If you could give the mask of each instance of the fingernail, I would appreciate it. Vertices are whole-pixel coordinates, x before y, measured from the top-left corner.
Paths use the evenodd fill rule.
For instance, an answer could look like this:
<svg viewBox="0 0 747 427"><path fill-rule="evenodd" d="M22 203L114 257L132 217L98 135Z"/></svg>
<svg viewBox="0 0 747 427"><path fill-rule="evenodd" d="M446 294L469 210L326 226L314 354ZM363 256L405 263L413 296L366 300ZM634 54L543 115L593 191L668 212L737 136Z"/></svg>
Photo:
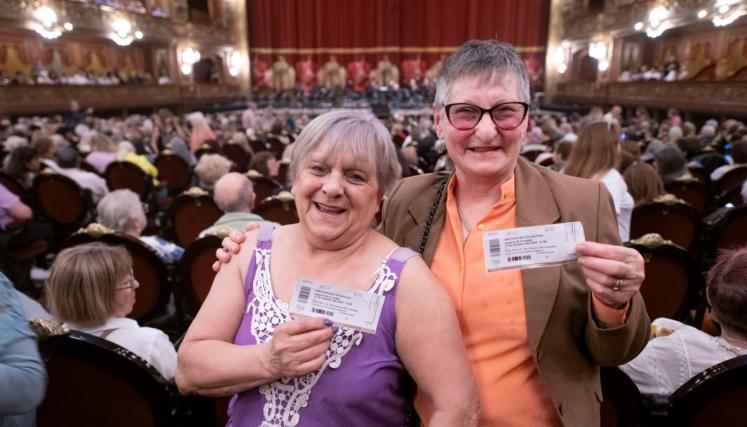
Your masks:
<svg viewBox="0 0 747 427"><path fill-rule="evenodd" d="M328 327L332 326L333 322L331 320L327 319L325 319L324 322L324 324Z"/></svg>
<svg viewBox="0 0 747 427"><path fill-rule="evenodd" d="M337 332L339 331L339 327L337 326L332 326L332 331L333 335L338 333Z"/></svg>

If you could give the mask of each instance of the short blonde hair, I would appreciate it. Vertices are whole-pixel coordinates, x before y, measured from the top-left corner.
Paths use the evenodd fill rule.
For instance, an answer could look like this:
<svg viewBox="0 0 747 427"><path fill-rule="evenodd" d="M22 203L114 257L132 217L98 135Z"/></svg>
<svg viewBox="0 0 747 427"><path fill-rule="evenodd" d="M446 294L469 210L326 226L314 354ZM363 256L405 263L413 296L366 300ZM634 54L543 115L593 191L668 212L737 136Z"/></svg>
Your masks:
<svg viewBox="0 0 747 427"><path fill-rule="evenodd" d="M97 326L106 322L115 311L115 296L117 284L128 275L132 267L132 259L124 247L118 246L114 247L99 243L91 243L72 247L61 251L56 258L51 268L51 272L47 285L47 295L51 312L59 321L76 323L85 326Z"/></svg>
<svg viewBox="0 0 747 427"><path fill-rule="evenodd" d="M401 178L401 167L398 160L397 151L390 134L381 122L370 112L343 110L335 110L321 115L309 122L296 140L289 170L290 178L294 180L301 166L306 159L323 141L327 141L325 157L346 152L351 153L355 159L370 163L376 174L378 186L382 196Z"/></svg>

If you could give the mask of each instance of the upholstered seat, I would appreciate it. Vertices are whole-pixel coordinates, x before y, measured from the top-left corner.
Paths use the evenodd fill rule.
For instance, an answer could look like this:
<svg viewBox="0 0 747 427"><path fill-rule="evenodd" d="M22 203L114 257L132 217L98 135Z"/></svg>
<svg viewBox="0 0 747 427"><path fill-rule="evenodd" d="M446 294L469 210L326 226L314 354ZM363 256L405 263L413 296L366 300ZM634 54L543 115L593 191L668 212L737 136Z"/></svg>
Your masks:
<svg viewBox="0 0 747 427"><path fill-rule="evenodd" d="M637 250L643 256L645 264L645 278L640 290L646 305L646 309L651 319L666 317L692 323L691 310L701 311L703 307L704 282L699 262L695 258L682 248L669 241L665 240L658 234L652 233L627 243L627 245Z"/></svg>
<svg viewBox="0 0 747 427"><path fill-rule="evenodd" d="M213 280L216 274L212 269L212 265L215 261L215 254L217 249L221 247L221 238L214 235L208 235L192 242L186 249L179 263L181 293L184 300L185 314L192 316L196 315L207 296L212 285Z"/></svg>
<svg viewBox="0 0 747 427"><path fill-rule="evenodd" d="M189 188L192 178L192 173L189 164L181 157L177 155L168 153L161 153L154 161L154 165L158 170L158 180L164 183L170 195L176 195Z"/></svg>
<svg viewBox="0 0 747 427"><path fill-rule="evenodd" d="M741 356L723 362L704 371L689 380L670 396L670 425L686 427L740 427L745 425L745 403L747 403L747 356Z"/></svg>
<svg viewBox="0 0 747 427"><path fill-rule="evenodd" d="M194 187L175 198L168 211L167 215L170 225L170 232L175 243L183 247L187 247L191 242L195 240L201 231L213 225L223 214L208 193L198 188Z"/></svg>
<svg viewBox="0 0 747 427"><path fill-rule="evenodd" d="M258 214L266 220L276 222L282 225L297 223L299 220L293 197L289 192L282 192L277 195L269 197L261 201L254 209L254 213Z"/></svg>
<svg viewBox="0 0 747 427"><path fill-rule="evenodd" d="M106 169L104 175L109 190L112 191L119 189L129 189L138 195L143 202L147 200L153 186L152 178L146 174L143 170L136 165L132 163L124 161L116 161L109 164Z"/></svg>
<svg viewBox="0 0 747 427"><path fill-rule="evenodd" d="M631 239L637 238L649 233L656 233L693 253L698 243L701 218L696 209L691 205L680 201L673 197L667 199L662 198L652 203L642 205L637 207L632 211L630 234Z"/></svg>

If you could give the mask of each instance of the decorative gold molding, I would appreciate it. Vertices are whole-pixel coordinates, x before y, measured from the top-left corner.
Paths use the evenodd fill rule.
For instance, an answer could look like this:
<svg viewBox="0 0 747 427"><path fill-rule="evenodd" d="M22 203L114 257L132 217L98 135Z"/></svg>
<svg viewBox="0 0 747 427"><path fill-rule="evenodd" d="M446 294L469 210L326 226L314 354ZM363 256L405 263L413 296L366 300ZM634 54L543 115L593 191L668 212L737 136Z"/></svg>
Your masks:
<svg viewBox="0 0 747 427"><path fill-rule="evenodd" d="M294 200L294 197L292 193L287 191L281 191L281 192L274 196L275 199L279 200L284 203L289 203L289 202Z"/></svg>
<svg viewBox="0 0 747 427"><path fill-rule="evenodd" d="M247 177L251 179L252 178L258 178L265 177L261 173L253 169L250 169L246 174Z"/></svg>
<svg viewBox="0 0 747 427"><path fill-rule="evenodd" d="M680 203L680 199L675 196L675 195L668 193L665 194L661 195L654 199L655 204L656 203L661 203L670 206Z"/></svg>
<svg viewBox="0 0 747 427"><path fill-rule="evenodd" d="M232 230L230 227L223 225L213 232L209 234L211 234L217 237L222 240L228 236Z"/></svg>
<svg viewBox="0 0 747 427"><path fill-rule="evenodd" d="M194 186L183 192L182 194L187 196L194 197L199 197L204 196L209 194L204 190L199 187Z"/></svg>
<svg viewBox="0 0 747 427"><path fill-rule="evenodd" d="M650 250L655 249L663 245L670 245L674 243L670 240L663 239L661 235L657 233L648 233L636 239L631 240L630 243L643 246Z"/></svg>
<svg viewBox="0 0 747 427"><path fill-rule="evenodd" d="M39 318L28 320L28 324L31 330L36 334L39 339L42 339L57 335L63 335L68 333L71 331L61 323L54 321L47 320Z"/></svg>
<svg viewBox="0 0 747 427"><path fill-rule="evenodd" d="M96 238L98 238L103 235L108 234L113 234L115 231L99 223L92 223L84 228L80 228L75 234L87 234Z"/></svg>

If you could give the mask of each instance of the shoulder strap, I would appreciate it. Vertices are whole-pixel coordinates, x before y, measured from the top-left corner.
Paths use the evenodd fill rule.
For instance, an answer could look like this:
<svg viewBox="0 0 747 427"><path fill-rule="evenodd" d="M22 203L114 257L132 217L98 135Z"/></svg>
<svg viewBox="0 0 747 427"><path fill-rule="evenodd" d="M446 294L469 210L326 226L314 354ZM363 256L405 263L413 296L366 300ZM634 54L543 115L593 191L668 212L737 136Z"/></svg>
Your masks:
<svg viewBox="0 0 747 427"><path fill-rule="evenodd" d="M270 248L272 243L272 236L274 229L272 225L267 223L263 223L260 227L257 238L256 246L260 248L265 249Z"/></svg>
<svg viewBox="0 0 747 427"><path fill-rule="evenodd" d="M108 336L112 333L118 329L114 328L111 328L113 329L108 329L101 332L99 336L99 338L103 339L107 339Z"/></svg>
<svg viewBox="0 0 747 427"><path fill-rule="evenodd" d="M430 233L430 229L434 220L436 212L442 198L443 192L452 174L447 174L442 178L435 196L423 231L418 249L418 253L422 256L424 253L428 238Z"/></svg>
<svg viewBox="0 0 747 427"><path fill-rule="evenodd" d="M399 247L393 251L386 261L386 264L397 277L397 281L399 280L399 276L407 261L414 256L418 256L418 253L409 248L403 247Z"/></svg>

